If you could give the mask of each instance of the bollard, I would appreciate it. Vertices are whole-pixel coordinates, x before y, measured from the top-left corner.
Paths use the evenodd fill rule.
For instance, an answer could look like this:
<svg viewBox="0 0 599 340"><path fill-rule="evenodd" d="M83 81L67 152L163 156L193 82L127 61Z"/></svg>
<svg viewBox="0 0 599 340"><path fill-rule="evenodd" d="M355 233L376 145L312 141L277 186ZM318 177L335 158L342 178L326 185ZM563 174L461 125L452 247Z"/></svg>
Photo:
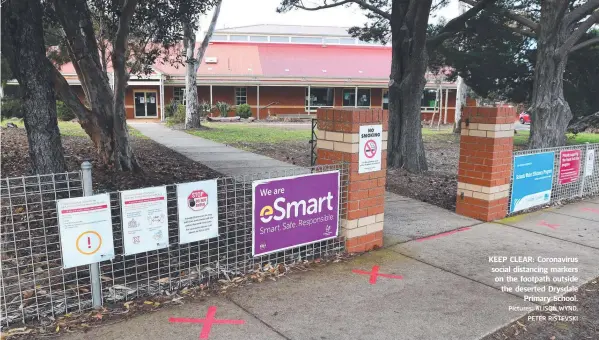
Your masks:
<svg viewBox="0 0 599 340"><path fill-rule="evenodd" d="M90 273L91 286L92 298L92 307L97 308L102 307L103 302L102 299L99 263L95 263L89 265ZM92 172L92 166L90 162L86 161L81 164L82 173L82 177L83 191L84 196L89 196L93 195Z"/></svg>

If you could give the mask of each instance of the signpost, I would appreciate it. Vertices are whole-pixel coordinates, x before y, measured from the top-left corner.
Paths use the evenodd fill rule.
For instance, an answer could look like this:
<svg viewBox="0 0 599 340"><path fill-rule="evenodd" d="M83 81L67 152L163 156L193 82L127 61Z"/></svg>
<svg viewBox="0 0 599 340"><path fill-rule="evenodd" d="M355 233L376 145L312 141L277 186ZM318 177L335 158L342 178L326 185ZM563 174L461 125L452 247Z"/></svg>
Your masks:
<svg viewBox="0 0 599 340"><path fill-rule="evenodd" d="M340 176L338 171L263 180L253 182L252 219L252 250L255 257L291 248L337 237L339 220L339 186Z"/></svg>
<svg viewBox="0 0 599 340"><path fill-rule="evenodd" d="M69 268L96 263L101 261L115 259L113 242L112 221L110 207L110 198L108 194L101 194L92 196L63 199L57 200L57 206L63 264L63 268Z"/></svg>
<svg viewBox="0 0 599 340"><path fill-rule="evenodd" d="M179 243L182 244L204 240L218 236L218 203L217 180L208 180L181 184L177 185L178 222L179 228Z"/></svg>
<svg viewBox="0 0 599 340"><path fill-rule="evenodd" d="M577 181L579 177L582 150L565 150L560 152L560 164L558 182L561 186L562 185L570 183Z"/></svg>
<svg viewBox="0 0 599 340"><path fill-rule="evenodd" d="M514 157L513 172L513 183L510 209L510 213L527 209L536 206L550 203L553 180L554 156L554 152L546 152L544 153L522 155Z"/></svg>
<svg viewBox="0 0 599 340"><path fill-rule="evenodd" d="M124 191L121 192L121 201L123 233L124 255L130 255L150 251L162 248L168 247L168 226L167 197L166 186L155 187Z"/></svg>
<svg viewBox="0 0 599 340"><path fill-rule="evenodd" d="M359 133L359 155L358 160L359 164L358 173L367 173L381 170L382 139L382 125L371 125L367 126L360 126Z"/></svg>

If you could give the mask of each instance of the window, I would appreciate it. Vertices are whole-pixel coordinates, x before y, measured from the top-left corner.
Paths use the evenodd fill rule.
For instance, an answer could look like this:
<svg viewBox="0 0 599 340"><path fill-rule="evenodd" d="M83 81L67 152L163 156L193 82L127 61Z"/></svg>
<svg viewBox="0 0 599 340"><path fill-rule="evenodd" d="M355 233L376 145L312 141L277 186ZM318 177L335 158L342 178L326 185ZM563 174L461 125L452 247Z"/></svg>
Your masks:
<svg viewBox="0 0 599 340"><path fill-rule="evenodd" d="M251 36L249 37L250 41L259 42L268 42L268 37L266 36Z"/></svg>
<svg viewBox="0 0 599 340"><path fill-rule="evenodd" d="M437 91L433 89L424 89L421 101L421 106L424 111L428 111L433 110L433 109L436 105L437 97Z"/></svg>
<svg viewBox="0 0 599 340"><path fill-rule="evenodd" d="M175 87L174 89L174 93L173 100L180 104L185 105L186 105L186 88L184 87Z"/></svg>
<svg viewBox="0 0 599 340"><path fill-rule="evenodd" d="M291 37L291 42L294 43L315 43L319 44L322 43L322 38L318 37Z"/></svg>
<svg viewBox="0 0 599 340"><path fill-rule="evenodd" d="M319 88L311 87L310 90L307 87L305 91L306 97L306 111L309 105L310 108L327 107L334 107L334 88ZM308 103L308 99L311 101Z"/></svg>
<svg viewBox="0 0 599 340"><path fill-rule="evenodd" d="M324 38L324 43L327 44L339 44L340 42L339 38Z"/></svg>
<svg viewBox="0 0 599 340"><path fill-rule="evenodd" d="M289 41L289 37L281 36L270 36L270 42L288 43Z"/></svg>
<svg viewBox="0 0 599 340"><path fill-rule="evenodd" d="M356 93L355 89L343 89L343 106L350 106L367 107L371 107L371 90L368 88L359 88L357 91L357 104L355 95Z"/></svg>
<svg viewBox="0 0 599 340"><path fill-rule="evenodd" d="M235 90L235 105L247 104L247 88L245 87L236 87Z"/></svg>
<svg viewBox="0 0 599 340"><path fill-rule="evenodd" d="M248 41L248 36L246 35L230 35L230 41Z"/></svg>
<svg viewBox="0 0 599 340"><path fill-rule="evenodd" d="M343 106L355 106L355 89L343 89Z"/></svg>
<svg viewBox="0 0 599 340"><path fill-rule="evenodd" d="M389 90L387 89L383 89L383 93L382 106L383 109L388 110L389 102Z"/></svg>
<svg viewBox="0 0 599 340"><path fill-rule="evenodd" d="M228 40L227 35L222 35L216 34L211 37L212 42L213 41L226 41Z"/></svg>
<svg viewBox="0 0 599 340"><path fill-rule="evenodd" d="M346 44L355 45L356 42L354 38L340 38L340 43L342 44Z"/></svg>

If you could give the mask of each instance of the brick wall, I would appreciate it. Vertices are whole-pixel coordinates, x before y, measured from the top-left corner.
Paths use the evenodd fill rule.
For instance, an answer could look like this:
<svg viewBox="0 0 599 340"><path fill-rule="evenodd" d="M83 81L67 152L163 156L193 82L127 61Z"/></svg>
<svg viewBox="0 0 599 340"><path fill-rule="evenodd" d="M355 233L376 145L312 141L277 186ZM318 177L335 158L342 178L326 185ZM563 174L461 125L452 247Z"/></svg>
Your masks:
<svg viewBox="0 0 599 340"><path fill-rule="evenodd" d="M384 208L386 173L386 145L388 125L388 111L380 109L370 109L366 110L352 109L319 109L317 113L318 125L317 164L331 164L343 162L349 163L348 183L348 193L344 208L345 214L342 218L342 234L346 239L346 247L348 252L364 252L382 246L383 238ZM382 161L381 170L362 174L358 173L359 143L359 129L361 125L376 125L381 124L383 129L381 157Z"/></svg>
<svg viewBox="0 0 599 340"><path fill-rule="evenodd" d="M514 125L513 116L515 108L503 107L465 107L462 120L460 146L460 154L458 172L458 185L456 213L485 221L491 221L505 217L507 213L512 166Z"/></svg>

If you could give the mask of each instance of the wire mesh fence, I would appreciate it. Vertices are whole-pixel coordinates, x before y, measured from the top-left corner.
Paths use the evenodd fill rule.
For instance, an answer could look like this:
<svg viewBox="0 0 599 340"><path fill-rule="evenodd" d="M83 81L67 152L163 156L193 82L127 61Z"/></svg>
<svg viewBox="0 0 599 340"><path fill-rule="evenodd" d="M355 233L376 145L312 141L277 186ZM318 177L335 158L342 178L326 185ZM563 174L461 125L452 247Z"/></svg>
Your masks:
<svg viewBox="0 0 599 340"><path fill-rule="evenodd" d="M283 177L336 170L340 172L340 218L344 218L348 184L348 167L346 163L307 168L289 168L246 176L219 178L217 182L219 209L219 234L216 238L185 244L178 244L177 184L167 185L169 247L138 254L125 256L123 246L123 230L121 222L120 192L110 192L114 244L116 257L111 261L99 262L102 297L104 302L119 302L143 296L155 295L199 284L209 285L219 279L229 279L263 270L265 266L287 265L336 255L344 251L344 239L339 237L257 257L252 256L252 182L258 179ZM83 196L82 173L76 173L3 179L1 189L2 208L1 251L2 260L0 300L2 325L92 309L90 266L63 269L56 208L56 199Z"/></svg>
<svg viewBox="0 0 599 340"><path fill-rule="evenodd" d="M586 144L549 148L515 151L513 157L553 152L553 165L551 195L548 206L562 201L590 195L595 195L599 193L599 158L595 156L599 150L599 143L592 144L586 143ZM562 166L567 161L561 162L566 153L577 155L575 151L579 151L579 166L570 167L567 169L570 173L567 177ZM512 195L514 179L512 174L509 200L513 199ZM571 169L577 169L572 174Z"/></svg>

